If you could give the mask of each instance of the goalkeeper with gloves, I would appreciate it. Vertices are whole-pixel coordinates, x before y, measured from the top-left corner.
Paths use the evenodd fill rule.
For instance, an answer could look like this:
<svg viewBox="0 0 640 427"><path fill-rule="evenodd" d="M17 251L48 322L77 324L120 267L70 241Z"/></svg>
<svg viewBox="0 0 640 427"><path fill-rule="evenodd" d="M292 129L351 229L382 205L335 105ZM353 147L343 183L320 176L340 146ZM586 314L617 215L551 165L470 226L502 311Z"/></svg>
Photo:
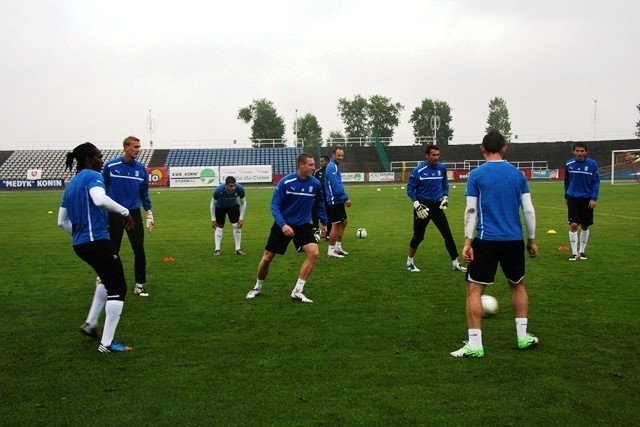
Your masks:
<svg viewBox="0 0 640 427"><path fill-rule="evenodd" d="M134 222L133 228L126 230L134 255L135 285L134 294L143 297L149 297L148 293L144 286L146 282L146 257L144 247L144 227L150 232L154 229L155 225L149 193L149 184L146 166L137 160L141 147L140 140L133 136L128 136L123 143L123 155L105 162L102 172L105 186L109 197L129 210ZM109 212L109 234L117 253L119 253L124 230L121 215ZM145 219L144 223L140 209L141 205L145 211Z"/></svg>
<svg viewBox="0 0 640 427"><path fill-rule="evenodd" d="M440 160L440 149L435 145L427 145L425 153L425 160L416 167L412 172L407 185L407 194L412 201L414 210L413 221L413 235L409 245L406 268L410 272L420 272L413 261L418 247L423 240L428 225L431 219L440 232L444 240L445 246L450 256L453 270L466 272L467 268L460 264L457 258L457 248L451 232L445 212L448 206L448 183L446 167Z"/></svg>

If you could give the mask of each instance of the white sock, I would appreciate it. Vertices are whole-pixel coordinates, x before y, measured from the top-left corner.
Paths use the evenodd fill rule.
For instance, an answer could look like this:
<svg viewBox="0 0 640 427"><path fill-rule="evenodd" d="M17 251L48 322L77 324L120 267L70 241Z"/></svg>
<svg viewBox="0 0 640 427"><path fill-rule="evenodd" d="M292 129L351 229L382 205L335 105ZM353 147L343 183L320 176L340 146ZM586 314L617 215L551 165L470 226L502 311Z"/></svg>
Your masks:
<svg viewBox="0 0 640 427"><path fill-rule="evenodd" d="M414 258L408 257L407 258L407 265L414 264Z"/></svg>
<svg viewBox="0 0 640 427"><path fill-rule="evenodd" d="M298 278L294 289L294 292L303 292L306 281L307 280L305 280Z"/></svg>
<svg viewBox="0 0 640 427"><path fill-rule="evenodd" d="M105 309L106 317L101 340L101 344L105 346L110 346L114 338L115 333L120 317L123 307L124 302L120 300L109 300L106 302Z"/></svg>
<svg viewBox="0 0 640 427"><path fill-rule="evenodd" d="M520 338L526 338L527 334L528 318L515 318L517 337Z"/></svg>
<svg viewBox="0 0 640 427"><path fill-rule="evenodd" d="M91 327L95 327L98 321L98 317L104 308L107 300L107 292L102 281L96 287L93 299L86 321Z"/></svg>
<svg viewBox="0 0 640 427"><path fill-rule="evenodd" d="M578 252L578 231L574 232L570 231L569 234L570 241L572 252L572 254L577 254Z"/></svg>
<svg viewBox="0 0 640 427"><path fill-rule="evenodd" d="M235 243L235 250L237 250L241 249L241 236L242 232L237 223L233 224L232 223L233 231L233 235Z"/></svg>
<svg viewBox="0 0 640 427"><path fill-rule="evenodd" d="M579 252L584 254L589 237L589 230L582 230L580 234L580 248Z"/></svg>
<svg viewBox="0 0 640 427"><path fill-rule="evenodd" d="M264 284L264 280L258 279L257 278L256 283L254 288L262 289L262 288Z"/></svg>
<svg viewBox="0 0 640 427"><path fill-rule="evenodd" d="M336 250L342 251L341 241L337 241L335 246Z"/></svg>
<svg viewBox="0 0 640 427"><path fill-rule="evenodd" d="M480 329L469 329L468 332L469 339L468 342L470 348L475 349L482 347L482 333Z"/></svg>
<svg viewBox="0 0 640 427"><path fill-rule="evenodd" d="M215 237L214 242L215 240L215 250L220 250L222 238L223 236L223 227L217 226L219 227L216 227L214 235Z"/></svg>

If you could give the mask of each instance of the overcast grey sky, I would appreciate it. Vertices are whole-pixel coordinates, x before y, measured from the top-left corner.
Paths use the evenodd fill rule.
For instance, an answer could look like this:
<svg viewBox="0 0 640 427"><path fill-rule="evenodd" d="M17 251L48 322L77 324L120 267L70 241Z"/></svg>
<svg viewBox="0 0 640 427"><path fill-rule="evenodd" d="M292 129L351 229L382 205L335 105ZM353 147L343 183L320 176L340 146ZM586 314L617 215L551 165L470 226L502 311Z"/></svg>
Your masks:
<svg viewBox="0 0 640 427"><path fill-rule="evenodd" d="M522 140L593 139L594 99L600 116L596 126L597 138L633 138L640 100L640 57L638 53L640 0L582 1L417 1L339 0L303 1L283 0L259 1L69 0L0 0L0 149L35 148L35 141L62 142L61 148L87 140L107 145L133 133L148 142L146 123L150 108L157 126L153 138L158 147L185 140L247 140L251 128L237 119L238 110L260 97L271 100L287 125L287 137L291 138L295 113L316 115L326 137L330 131L344 128L336 110L339 97L382 95L406 106L395 134L400 139L411 139L410 113L425 97L446 101L452 107L454 143L478 141L485 130L489 100L498 95L508 103L513 132Z"/></svg>

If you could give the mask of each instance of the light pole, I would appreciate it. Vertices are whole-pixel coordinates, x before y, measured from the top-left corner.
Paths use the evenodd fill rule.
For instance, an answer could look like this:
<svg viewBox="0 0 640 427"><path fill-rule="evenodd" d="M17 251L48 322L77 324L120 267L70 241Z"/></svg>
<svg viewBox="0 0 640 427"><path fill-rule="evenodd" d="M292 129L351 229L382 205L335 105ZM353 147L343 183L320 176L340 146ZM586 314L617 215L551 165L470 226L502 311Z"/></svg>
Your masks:
<svg viewBox="0 0 640 427"><path fill-rule="evenodd" d="M147 130L149 134L150 148L153 148L153 144L152 135L154 133L155 129L155 120L152 118L151 113L151 109L149 109L149 115L147 121Z"/></svg>
<svg viewBox="0 0 640 427"><path fill-rule="evenodd" d="M294 130L294 134L295 142L294 143L297 148L298 144L298 109L295 109L295 115Z"/></svg>
<svg viewBox="0 0 640 427"><path fill-rule="evenodd" d="M433 144L437 144L437 130L439 129L440 125L440 118L437 114L437 109L434 102L434 114L431 118L430 121L430 125L434 132L434 139Z"/></svg>
<svg viewBox="0 0 640 427"><path fill-rule="evenodd" d="M596 126L599 120L599 113L597 110L597 100L598 99L594 100L594 108L591 113L591 122L592 120L594 130L593 131L593 138L595 141L596 135Z"/></svg>

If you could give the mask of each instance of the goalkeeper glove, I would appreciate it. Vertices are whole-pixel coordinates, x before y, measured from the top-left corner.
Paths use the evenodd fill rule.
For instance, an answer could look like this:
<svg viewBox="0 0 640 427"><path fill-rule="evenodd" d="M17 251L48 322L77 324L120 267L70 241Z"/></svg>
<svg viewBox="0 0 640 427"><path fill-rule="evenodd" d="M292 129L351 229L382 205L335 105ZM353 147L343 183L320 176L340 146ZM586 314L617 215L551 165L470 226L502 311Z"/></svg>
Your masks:
<svg viewBox="0 0 640 427"><path fill-rule="evenodd" d="M445 195L440 199L441 201L439 208L442 210L446 210L448 206L448 196Z"/></svg>
<svg viewBox="0 0 640 427"><path fill-rule="evenodd" d="M155 226L153 214L151 210L147 210L149 211L146 211L146 227L150 233L154 228Z"/></svg>
<svg viewBox="0 0 640 427"><path fill-rule="evenodd" d="M424 205L419 203L419 201L416 201L413 203L416 215L419 219L425 219L428 217L429 209Z"/></svg>

